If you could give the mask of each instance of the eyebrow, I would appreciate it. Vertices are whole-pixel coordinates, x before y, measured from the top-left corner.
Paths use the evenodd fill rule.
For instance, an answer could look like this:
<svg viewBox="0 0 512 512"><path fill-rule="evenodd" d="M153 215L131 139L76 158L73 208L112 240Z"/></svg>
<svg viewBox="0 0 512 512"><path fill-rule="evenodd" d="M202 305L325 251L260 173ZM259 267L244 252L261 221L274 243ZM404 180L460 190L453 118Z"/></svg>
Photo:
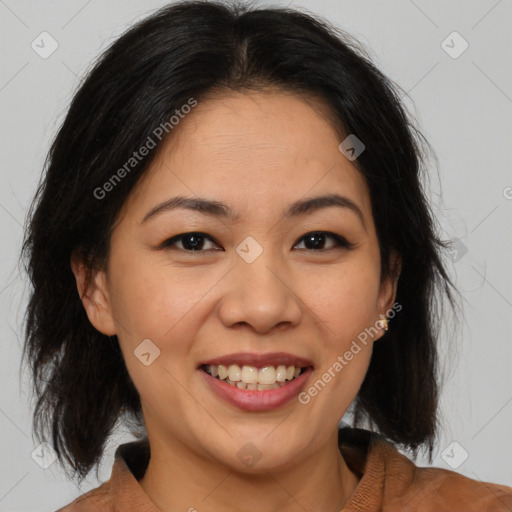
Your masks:
<svg viewBox="0 0 512 512"><path fill-rule="evenodd" d="M177 196L158 204L145 215L140 224L162 213L181 208L195 211L208 216L224 218L234 222L240 218L240 215L232 210L229 206L221 202L200 197L193 197ZM326 195L303 199L292 203L282 216L286 219L294 218L305 214L312 213L321 209L331 207L338 207L345 208L355 213L360 220L366 231L366 225L364 216L358 205L348 197L337 194Z"/></svg>

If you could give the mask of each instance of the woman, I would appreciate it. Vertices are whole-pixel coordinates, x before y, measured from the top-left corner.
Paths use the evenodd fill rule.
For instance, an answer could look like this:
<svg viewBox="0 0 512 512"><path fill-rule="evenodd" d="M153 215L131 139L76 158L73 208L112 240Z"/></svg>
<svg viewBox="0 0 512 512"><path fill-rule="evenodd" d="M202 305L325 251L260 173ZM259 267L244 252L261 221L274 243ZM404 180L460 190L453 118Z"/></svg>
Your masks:
<svg viewBox="0 0 512 512"><path fill-rule="evenodd" d="M38 398L33 423L41 440L48 431L58 458L82 478L97 465L117 420L134 421L133 432L140 440L119 446L110 480L75 500L60 511L244 511L512 510L512 487L483 483L440 468L419 468L396 449L428 450L431 460L437 432L437 301L446 296L454 307L453 286L442 263L443 242L436 237L432 216L421 185L422 147L391 82L379 72L352 39L313 17L291 10L233 7L208 1L171 4L126 32L107 50L79 89L50 151L46 172L32 208L23 251L33 286L28 310L25 348ZM357 426L367 419L368 429L338 426L351 405Z"/></svg>

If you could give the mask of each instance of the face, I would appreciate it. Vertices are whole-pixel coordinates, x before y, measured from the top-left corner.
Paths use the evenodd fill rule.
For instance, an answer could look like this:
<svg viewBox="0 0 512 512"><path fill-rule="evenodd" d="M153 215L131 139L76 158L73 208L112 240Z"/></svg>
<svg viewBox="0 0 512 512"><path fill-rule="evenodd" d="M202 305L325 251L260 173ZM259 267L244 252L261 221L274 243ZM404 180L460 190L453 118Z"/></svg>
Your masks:
<svg viewBox="0 0 512 512"><path fill-rule="evenodd" d="M245 472L289 467L315 453L336 437L338 423L356 396L368 368L374 342L384 333L375 322L393 306L396 282L380 277L380 256L367 185L358 170L338 149L341 140L318 104L290 94L276 92L234 93L199 103L182 121L126 202L112 234L108 266L91 281L84 304L92 324L104 334L117 334L130 376L140 395L149 441L171 448L181 455L221 463ZM216 202L213 206L194 209L191 203L173 207L169 201L177 197ZM334 194L343 198L301 208L292 204ZM250 468L243 459L250 451L249 442L257 447L259 462ZM72 264L79 283L83 283L79 264ZM372 333L363 344L360 334L371 327Z"/></svg>

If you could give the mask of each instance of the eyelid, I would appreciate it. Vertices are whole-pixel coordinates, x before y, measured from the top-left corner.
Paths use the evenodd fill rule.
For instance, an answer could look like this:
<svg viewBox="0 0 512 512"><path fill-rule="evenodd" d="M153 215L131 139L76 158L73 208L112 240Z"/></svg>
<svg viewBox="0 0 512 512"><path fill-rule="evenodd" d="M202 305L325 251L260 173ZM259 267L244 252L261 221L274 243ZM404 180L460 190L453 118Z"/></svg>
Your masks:
<svg viewBox="0 0 512 512"><path fill-rule="evenodd" d="M311 249L303 249L312 252L326 252L333 249L339 249L343 248L349 250L353 248L356 244L350 242L344 237L335 233L328 231L324 231L320 230L316 231L313 230L306 233L299 238L298 242L294 244L294 246L303 241L306 236L314 234L323 235L334 240L337 244L335 246L329 249L323 249L319 250Z"/></svg>
<svg viewBox="0 0 512 512"><path fill-rule="evenodd" d="M323 235L334 240L335 242L335 246L328 249L300 249L310 252L323 253L335 249L344 249L349 250L355 247L356 244L348 241L345 237L329 231L316 230L312 230L301 236L294 244L292 248L303 242L308 235ZM158 248L161 249L169 249L182 239L194 235L206 239L221 247L220 243L216 241L214 237L203 232L195 231L181 233L165 240ZM181 252L192 254L207 252L213 250L218 251L218 249L199 250L195 251L191 250L177 249Z"/></svg>
<svg viewBox="0 0 512 512"><path fill-rule="evenodd" d="M221 245L216 241L214 237L205 233L197 231L193 231L189 232L184 232L167 239L159 245L158 249L168 249L172 247L183 238L194 235L207 239L219 246ZM208 252L203 250L194 251L181 249L177 249L181 252L189 253L193 254L195 253Z"/></svg>

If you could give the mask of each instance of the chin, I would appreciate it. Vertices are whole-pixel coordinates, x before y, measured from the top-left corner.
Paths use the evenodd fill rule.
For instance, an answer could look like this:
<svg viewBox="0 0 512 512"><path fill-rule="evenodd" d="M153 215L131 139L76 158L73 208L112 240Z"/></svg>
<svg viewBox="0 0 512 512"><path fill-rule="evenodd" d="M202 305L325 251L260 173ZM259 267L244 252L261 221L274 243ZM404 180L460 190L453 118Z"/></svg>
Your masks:
<svg viewBox="0 0 512 512"><path fill-rule="evenodd" d="M222 454L218 453L218 458L222 463L236 471L241 473L254 474L283 471L296 466L297 461L304 458L304 450L311 448L311 442L304 438L295 442L291 440L288 431L283 434L277 432L252 435L245 426L243 437L233 440L224 450ZM234 453L235 457L225 455Z"/></svg>

